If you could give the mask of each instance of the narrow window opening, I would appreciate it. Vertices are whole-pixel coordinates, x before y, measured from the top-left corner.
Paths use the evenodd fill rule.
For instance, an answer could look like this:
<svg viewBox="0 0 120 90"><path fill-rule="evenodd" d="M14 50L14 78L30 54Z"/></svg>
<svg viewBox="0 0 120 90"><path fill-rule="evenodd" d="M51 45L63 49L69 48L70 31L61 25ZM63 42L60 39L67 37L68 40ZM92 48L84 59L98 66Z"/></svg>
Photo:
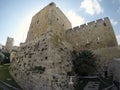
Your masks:
<svg viewBox="0 0 120 90"><path fill-rule="evenodd" d="M37 25L39 22L39 20L37 20Z"/></svg>
<svg viewBox="0 0 120 90"><path fill-rule="evenodd" d="M106 26L106 23L103 23L104 26Z"/></svg>

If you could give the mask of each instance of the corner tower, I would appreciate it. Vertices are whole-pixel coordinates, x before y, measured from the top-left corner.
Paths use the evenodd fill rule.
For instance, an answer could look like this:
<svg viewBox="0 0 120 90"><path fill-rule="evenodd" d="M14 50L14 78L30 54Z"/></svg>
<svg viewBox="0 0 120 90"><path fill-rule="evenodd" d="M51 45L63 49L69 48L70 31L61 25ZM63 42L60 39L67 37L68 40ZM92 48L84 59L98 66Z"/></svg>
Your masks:
<svg viewBox="0 0 120 90"><path fill-rule="evenodd" d="M54 3L50 3L49 5L44 8L34 16L33 16L32 20L28 34L27 38L25 43L21 44L20 49L17 53L16 51L15 57L10 61L12 61L10 67L10 72L13 77L16 81L22 88L24 90L63 90L63 88L65 88L64 90L70 90L68 86L69 79L68 81L67 74L72 71L71 64L71 55L72 57L70 50L63 44L63 40L65 40L65 31L70 28L71 28L71 24L67 18Z"/></svg>
<svg viewBox="0 0 120 90"><path fill-rule="evenodd" d="M48 31L52 31L51 30L56 34L61 37L65 36L64 35L65 30L69 29L70 27L71 29L71 24L70 22L60 9L57 7L56 7L55 3L52 2L35 15L33 16L31 24L29 28L28 34L27 37L26 42L30 41L38 37L42 34Z"/></svg>

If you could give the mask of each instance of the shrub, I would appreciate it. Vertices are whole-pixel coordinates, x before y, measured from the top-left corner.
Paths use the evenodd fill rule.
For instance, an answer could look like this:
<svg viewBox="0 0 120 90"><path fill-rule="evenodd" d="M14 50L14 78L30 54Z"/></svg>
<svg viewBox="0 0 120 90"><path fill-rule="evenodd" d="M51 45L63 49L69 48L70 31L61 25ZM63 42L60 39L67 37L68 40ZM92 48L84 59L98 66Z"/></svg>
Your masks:
<svg viewBox="0 0 120 90"><path fill-rule="evenodd" d="M80 76L93 75L96 71L96 62L95 64L96 59L95 55L90 51L89 50L85 50L78 53L74 52L73 53L73 71L74 71L76 75Z"/></svg>

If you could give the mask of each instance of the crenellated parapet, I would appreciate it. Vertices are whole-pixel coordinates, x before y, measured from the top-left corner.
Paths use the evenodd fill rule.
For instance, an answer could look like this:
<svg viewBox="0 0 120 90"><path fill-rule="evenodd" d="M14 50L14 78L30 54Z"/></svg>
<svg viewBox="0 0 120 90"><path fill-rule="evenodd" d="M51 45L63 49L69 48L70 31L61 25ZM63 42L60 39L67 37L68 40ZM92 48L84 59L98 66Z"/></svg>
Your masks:
<svg viewBox="0 0 120 90"><path fill-rule="evenodd" d="M74 45L72 46L76 48L76 50L87 49L92 49L103 48L108 47L117 46L117 44L116 37L115 37L113 29L110 21L108 17L104 17L106 18L96 20L96 21L89 22L85 24L83 24L79 26L77 26L66 31L66 37L67 41L71 43L72 44Z"/></svg>
<svg viewBox="0 0 120 90"><path fill-rule="evenodd" d="M99 29L100 25L104 27L107 25L111 25L108 17L104 17L106 18L95 20L97 21L92 21L85 24L83 24L79 26L74 27L67 30L67 32L72 31L84 30L90 28L97 28L98 27Z"/></svg>

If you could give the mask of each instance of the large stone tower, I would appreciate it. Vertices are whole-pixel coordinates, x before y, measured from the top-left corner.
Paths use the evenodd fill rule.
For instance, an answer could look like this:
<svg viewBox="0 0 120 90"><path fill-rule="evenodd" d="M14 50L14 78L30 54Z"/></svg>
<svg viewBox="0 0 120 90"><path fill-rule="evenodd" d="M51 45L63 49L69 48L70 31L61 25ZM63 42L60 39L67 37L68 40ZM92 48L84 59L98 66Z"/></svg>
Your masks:
<svg viewBox="0 0 120 90"><path fill-rule="evenodd" d="M26 42L20 46L20 50L16 53L16 55L13 59L11 63L10 71L12 76L13 76L20 86L25 90L66 90L66 89L70 90L68 86L68 81L67 72L68 74L71 70L71 53L67 47L62 43L64 41L65 37L65 30L71 28L71 24L67 18L60 10L58 7L56 7L54 3L50 3L49 5L44 8L34 16L33 16L29 30L27 37Z"/></svg>
<svg viewBox="0 0 120 90"><path fill-rule="evenodd" d="M57 7L56 6L54 3L50 3L49 5L44 8L39 12L35 15L33 16L31 24L29 30L27 37L26 42L30 41L40 36L42 36L40 35L48 31L52 31L57 35L61 37L65 36L64 35L65 30L69 29L70 27L71 29L71 24L70 22L60 9Z"/></svg>

